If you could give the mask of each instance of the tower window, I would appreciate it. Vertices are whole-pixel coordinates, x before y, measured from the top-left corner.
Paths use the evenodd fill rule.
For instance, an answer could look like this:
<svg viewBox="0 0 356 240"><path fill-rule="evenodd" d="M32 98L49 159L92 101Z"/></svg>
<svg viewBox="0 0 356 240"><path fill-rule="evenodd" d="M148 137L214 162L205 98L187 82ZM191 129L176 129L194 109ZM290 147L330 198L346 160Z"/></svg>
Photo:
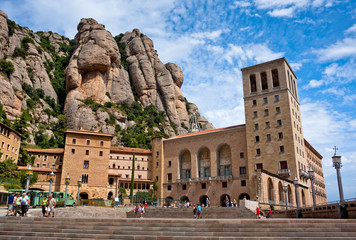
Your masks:
<svg viewBox="0 0 356 240"><path fill-rule="evenodd" d="M259 130L259 128L258 124L254 124L254 129L255 131Z"/></svg>
<svg viewBox="0 0 356 240"><path fill-rule="evenodd" d="M259 156L261 155L261 153L260 149L256 149L256 155Z"/></svg>
<svg viewBox="0 0 356 240"><path fill-rule="evenodd" d="M279 139L283 139L283 134L284 133L280 132L278 134Z"/></svg>
<svg viewBox="0 0 356 240"><path fill-rule="evenodd" d="M86 150L86 155L89 155L89 150Z"/></svg>
<svg viewBox="0 0 356 240"><path fill-rule="evenodd" d="M282 120L277 120L277 125L278 127L282 126Z"/></svg>
<svg viewBox="0 0 356 240"><path fill-rule="evenodd" d="M246 186L246 180L241 180L241 185L242 187Z"/></svg>
<svg viewBox="0 0 356 240"><path fill-rule="evenodd" d="M250 75L250 84L251 92L256 92L257 90L256 82L256 78L255 74L251 74L253 75Z"/></svg>
<svg viewBox="0 0 356 240"><path fill-rule="evenodd" d="M90 140L86 140L86 145L90 145Z"/></svg>
<svg viewBox="0 0 356 240"><path fill-rule="evenodd" d="M264 111L264 115L267 116L269 115L269 113L268 109L265 109Z"/></svg>
<svg viewBox="0 0 356 240"><path fill-rule="evenodd" d="M71 149L72 154L75 154L75 149Z"/></svg>
<svg viewBox="0 0 356 240"><path fill-rule="evenodd" d="M253 114L254 114L254 118L257 118L258 116L258 115L257 111L254 111Z"/></svg>
<svg viewBox="0 0 356 240"><path fill-rule="evenodd" d="M285 149L284 151L284 146L280 146L280 152L283 153L284 153Z"/></svg>
<svg viewBox="0 0 356 240"><path fill-rule="evenodd" d="M240 158L244 158L244 153L242 152L240 152Z"/></svg>
<svg viewBox="0 0 356 240"><path fill-rule="evenodd" d="M280 107L276 107L276 113L279 114L280 112Z"/></svg>
<svg viewBox="0 0 356 240"><path fill-rule="evenodd" d="M76 144L76 139L72 139L72 144Z"/></svg>
<svg viewBox="0 0 356 240"><path fill-rule="evenodd" d="M273 69L272 71L272 75L273 87L279 87L279 80L278 71L277 69Z"/></svg>
<svg viewBox="0 0 356 240"><path fill-rule="evenodd" d="M246 167L240 167L240 175L246 175Z"/></svg>
<svg viewBox="0 0 356 240"><path fill-rule="evenodd" d="M171 191L171 185L167 185L167 190L170 191Z"/></svg>
<svg viewBox="0 0 356 240"><path fill-rule="evenodd" d="M259 136L255 136L255 141L257 142L261 141L260 140Z"/></svg>
<svg viewBox="0 0 356 240"><path fill-rule="evenodd" d="M100 146L104 146L104 142L102 140L100 143Z"/></svg>
<svg viewBox="0 0 356 240"><path fill-rule="evenodd" d="M279 95L275 95L275 102L278 102L279 100Z"/></svg>
<svg viewBox="0 0 356 240"><path fill-rule="evenodd" d="M267 141L271 141L271 134L267 134L266 137Z"/></svg>
<svg viewBox="0 0 356 240"><path fill-rule="evenodd" d="M89 167L89 161L87 160L84 161L84 166L83 167L84 169L88 169Z"/></svg>
<svg viewBox="0 0 356 240"><path fill-rule="evenodd" d="M256 169L261 169L262 171L263 167L263 163L259 163L257 164L256 165Z"/></svg>
<svg viewBox="0 0 356 240"><path fill-rule="evenodd" d="M267 104L268 102L268 98L266 96L264 99L263 97L264 104Z"/></svg>
<svg viewBox="0 0 356 240"><path fill-rule="evenodd" d="M253 100L252 103L253 101L253 106L257 106L257 100Z"/></svg>
<svg viewBox="0 0 356 240"><path fill-rule="evenodd" d="M103 151L100 151L99 154L99 156L103 156Z"/></svg>
<svg viewBox="0 0 356 240"><path fill-rule="evenodd" d="M268 89L267 75L266 72L261 72L263 73L260 73L261 80L262 90L264 90Z"/></svg>
<svg viewBox="0 0 356 240"><path fill-rule="evenodd" d="M270 127L270 122L268 122L264 123L266 124L266 129L269 129Z"/></svg>

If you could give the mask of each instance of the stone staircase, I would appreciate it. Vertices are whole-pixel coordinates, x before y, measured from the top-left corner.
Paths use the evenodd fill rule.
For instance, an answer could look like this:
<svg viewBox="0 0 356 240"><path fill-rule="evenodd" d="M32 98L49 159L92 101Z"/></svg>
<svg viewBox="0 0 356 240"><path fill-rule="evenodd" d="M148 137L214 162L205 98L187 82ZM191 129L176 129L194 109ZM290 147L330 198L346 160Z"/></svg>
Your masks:
<svg viewBox="0 0 356 240"><path fill-rule="evenodd" d="M0 217L0 239L24 239L28 240L57 239L160 239L164 240L177 239L194 239L192 240L205 239L356 239L356 220L336 219L222 219L123 219L69 218L37 218L29 217L25 218L15 217Z"/></svg>
<svg viewBox="0 0 356 240"><path fill-rule="evenodd" d="M231 208L221 207L214 208L202 208L202 213L201 215L203 219L236 219L255 218L255 214L249 210L245 208L237 208L229 207ZM193 218L193 208L150 208L150 207L145 210L144 218ZM127 213L127 218L135 218L134 210Z"/></svg>

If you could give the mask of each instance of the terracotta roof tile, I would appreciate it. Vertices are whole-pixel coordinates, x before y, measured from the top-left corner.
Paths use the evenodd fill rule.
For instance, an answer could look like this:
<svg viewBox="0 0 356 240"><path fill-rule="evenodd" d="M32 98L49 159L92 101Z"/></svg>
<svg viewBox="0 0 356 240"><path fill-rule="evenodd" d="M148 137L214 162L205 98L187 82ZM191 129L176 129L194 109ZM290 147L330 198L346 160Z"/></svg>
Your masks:
<svg viewBox="0 0 356 240"><path fill-rule="evenodd" d="M113 153L134 153L147 154L151 154L151 150L144 149L138 148L121 147L117 147L111 146L110 152Z"/></svg>
<svg viewBox="0 0 356 240"><path fill-rule="evenodd" d="M70 133L85 134L89 135L104 136L113 137L113 135L111 134L99 132L91 131L84 130L80 130L68 129L68 130L64 132L66 133Z"/></svg>
<svg viewBox="0 0 356 240"><path fill-rule="evenodd" d="M53 170L49 168L42 168L32 167L33 171L36 172L49 172L49 173L53 171L55 173L60 173L61 171L61 169L55 169ZM27 166L19 166L18 169L21 170L25 170L29 167Z"/></svg>
<svg viewBox="0 0 356 240"><path fill-rule="evenodd" d="M38 149L30 148L26 148L24 149L30 153L40 153L57 154L62 154L64 153L64 149L63 148L49 149Z"/></svg>

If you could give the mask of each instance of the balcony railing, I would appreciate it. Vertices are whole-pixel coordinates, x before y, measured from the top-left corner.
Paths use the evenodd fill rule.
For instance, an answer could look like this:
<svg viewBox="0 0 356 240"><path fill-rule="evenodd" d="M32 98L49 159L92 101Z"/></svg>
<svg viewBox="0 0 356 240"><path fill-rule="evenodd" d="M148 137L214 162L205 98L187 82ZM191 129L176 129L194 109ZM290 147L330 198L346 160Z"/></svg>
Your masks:
<svg viewBox="0 0 356 240"><path fill-rule="evenodd" d="M200 182L219 181L224 180L230 180L232 179L232 175L224 175L224 176L206 177L191 178L187 179L176 179L176 183L179 183Z"/></svg>
<svg viewBox="0 0 356 240"><path fill-rule="evenodd" d="M278 175L285 175L283 176L287 175L290 176L290 169L279 169L278 171Z"/></svg>
<svg viewBox="0 0 356 240"><path fill-rule="evenodd" d="M308 178L309 178L309 176L308 172L305 171L301 169L299 169L299 173L301 177Z"/></svg>

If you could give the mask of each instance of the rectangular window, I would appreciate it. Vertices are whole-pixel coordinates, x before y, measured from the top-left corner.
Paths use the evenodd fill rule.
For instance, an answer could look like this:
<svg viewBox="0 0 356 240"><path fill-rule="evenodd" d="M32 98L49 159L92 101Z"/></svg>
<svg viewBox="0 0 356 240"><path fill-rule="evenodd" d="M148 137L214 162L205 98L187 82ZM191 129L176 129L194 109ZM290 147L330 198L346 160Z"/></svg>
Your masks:
<svg viewBox="0 0 356 240"><path fill-rule="evenodd" d="M246 186L246 180L241 180L241 185L242 187Z"/></svg>
<svg viewBox="0 0 356 240"><path fill-rule="evenodd" d="M259 156L261 155L261 153L260 149L256 149L256 155Z"/></svg>
<svg viewBox="0 0 356 240"><path fill-rule="evenodd" d="M268 102L268 98L267 97L263 98L264 105L265 104L269 103Z"/></svg>
<svg viewBox="0 0 356 240"><path fill-rule="evenodd" d="M141 179L142 177L142 175L138 175L138 178Z"/></svg>
<svg viewBox="0 0 356 240"><path fill-rule="evenodd" d="M284 146L280 146L280 152L283 153L284 153L285 149L284 151Z"/></svg>
<svg viewBox="0 0 356 240"><path fill-rule="evenodd" d="M46 168L46 164L44 164L43 163L42 168Z"/></svg>
<svg viewBox="0 0 356 240"><path fill-rule="evenodd" d="M246 167L240 167L240 175L246 175Z"/></svg>
<svg viewBox="0 0 356 240"><path fill-rule="evenodd" d="M288 169L287 161L281 161L280 164L280 169Z"/></svg>
<svg viewBox="0 0 356 240"><path fill-rule="evenodd" d="M262 171L263 167L263 163L259 163L257 164L256 165L256 169L261 169Z"/></svg>
<svg viewBox="0 0 356 240"><path fill-rule="evenodd" d="M172 173L168 173L167 176L167 180L168 182L172 182Z"/></svg>
<svg viewBox="0 0 356 240"><path fill-rule="evenodd" d="M271 141L271 134L267 134L266 136L266 140L269 141Z"/></svg>
<svg viewBox="0 0 356 240"><path fill-rule="evenodd" d="M244 152L240 152L240 158L244 158Z"/></svg>
<svg viewBox="0 0 356 240"><path fill-rule="evenodd" d="M227 188L227 182L222 182L222 188Z"/></svg>
<svg viewBox="0 0 356 240"><path fill-rule="evenodd" d="M126 178L129 178L129 174L126 174Z"/></svg>
<svg viewBox="0 0 356 240"><path fill-rule="evenodd" d="M90 140L86 140L86 145L90 145Z"/></svg>
<svg viewBox="0 0 356 240"><path fill-rule="evenodd" d="M206 183L202 183L202 189L206 189Z"/></svg>
<svg viewBox="0 0 356 240"><path fill-rule="evenodd" d="M72 154L75 154L75 149L71 149Z"/></svg>
<svg viewBox="0 0 356 240"><path fill-rule="evenodd" d="M277 120L277 127L283 126L282 125L282 120Z"/></svg>
<svg viewBox="0 0 356 240"><path fill-rule="evenodd" d="M187 186L188 185L184 184L182 186L182 190L186 190Z"/></svg>
<svg viewBox="0 0 356 240"><path fill-rule="evenodd" d="M250 75L250 84L251 92L256 92L257 90L256 82L256 78L255 74L251 74L253 75Z"/></svg>
<svg viewBox="0 0 356 240"><path fill-rule="evenodd" d="M276 95L274 96L275 102L279 102L279 95Z"/></svg>
<svg viewBox="0 0 356 240"><path fill-rule="evenodd" d="M36 164L36 168L37 166L39 169L40 164Z"/></svg>
<svg viewBox="0 0 356 240"><path fill-rule="evenodd" d="M170 191L171 191L171 185L167 185L167 190Z"/></svg>
<svg viewBox="0 0 356 240"><path fill-rule="evenodd" d="M266 72L262 72L260 73L261 81L262 90L264 90L268 89L267 75Z"/></svg>
<svg viewBox="0 0 356 240"><path fill-rule="evenodd" d="M190 169L186 170L185 169L185 174L187 175L185 175L187 179L191 178L191 173Z"/></svg>
<svg viewBox="0 0 356 240"><path fill-rule="evenodd" d="M44 155L44 160L45 162L48 158L48 156L46 155Z"/></svg>
<svg viewBox="0 0 356 240"><path fill-rule="evenodd" d="M253 114L254 114L254 118L257 118L258 116L258 115L257 111L254 111Z"/></svg>
<svg viewBox="0 0 356 240"><path fill-rule="evenodd" d="M76 144L76 139L72 139L72 144Z"/></svg>
<svg viewBox="0 0 356 240"><path fill-rule="evenodd" d="M87 160L84 161L84 166L83 167L84 169L88 169L89 167L89 161Z"/></svg>
<svg viewBox="0 0 356 240"><path fill-rule="evenodd" d="M257 100L253 100L253 106L257 106Z"/></svg>
<svg viewBox="0 0 356 240"><path fill-rule="evenodd" d="M283 134L284 133L280 132L278 134L279 139L283 139Z"/></svg>
<svg viewBox="0 0 356 240"><path fill-rule="evenodd" d="M171 167L171 161L168 161L168 167Z"/></svg>
<svg viewBox="0 0 356 240"><path fill-rule="evenodd" d="M259 136L255 136L255 141L257 142L261 141L260 140Z"/></svg>
<svg viewBox="0 0 356 240"><path fill-rule="evenodd" d="M89 155L89 150L86 150L86 155Z"/></svg>
<svg viewBox="0 0 356 240"><path fill-rule="evenodd" d="M258 124L254 124L254 129L255 131L259 130L259 128Z"/></svg>
<svg viewBox="0 0 356 240"><path fill-rule="evenodd" d="M264 123L266 124L266 129L269 129L270 127L270 122L268 122Z"/></svg>
<svg viewBox="0 0 356 240"><path fill-rule="evenodd" d="M264 116L268 116L269 114L269 113L268 109L265 109L264 112Z"/></svg>
<svg viewBox="0 0 356 240"><path fill-rule="evenodd" d="M277 69L273 69L272 72L272 77L273 87L278 87L280 86L279 82L279 78L278 71Z"/></svg>
<svg viewBox="0 0 356 240"><path fill-rule="evenodd" d="M82 181L83 185L84 183L88 183L88 174L82 174Z"/></svg>
<svg viewBox="0 0 356 240"><path fill-rule="evenodd" d="M102 140L100 143L100 146L104 146L104 142Z"/></svg>
<svg viewBox="0 0 356 240"><path fill-rule="evenodd" d="M276 107L276 113L279 114L280 112L280 107Z"/></svg>
<svg viewBox="0 0 356 240"><path fill-rule="evenodd" d="M103 151L100 151L99 154L99 156L103 156Z"/></svg>

